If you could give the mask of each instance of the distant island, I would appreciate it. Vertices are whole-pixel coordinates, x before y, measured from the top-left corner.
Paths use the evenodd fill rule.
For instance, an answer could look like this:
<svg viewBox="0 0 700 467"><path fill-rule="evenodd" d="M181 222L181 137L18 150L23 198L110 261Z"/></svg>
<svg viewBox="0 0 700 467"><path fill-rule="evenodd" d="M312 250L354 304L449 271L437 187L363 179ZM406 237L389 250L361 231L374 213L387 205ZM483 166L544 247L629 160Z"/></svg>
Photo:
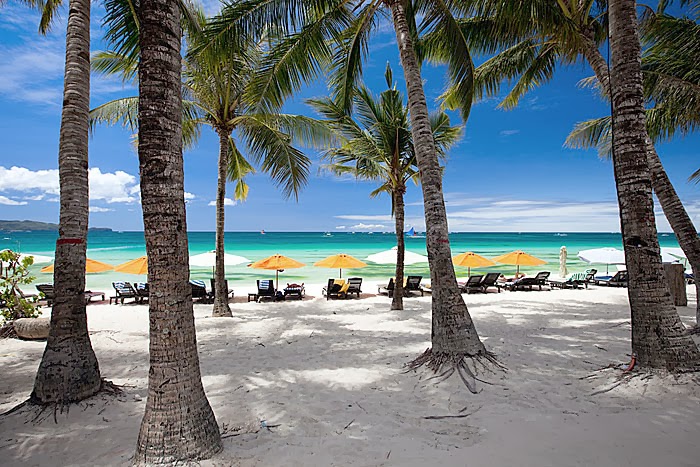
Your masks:
<svg viewBox="0 0 700 467"><path fill-rule="evenodd" d="M25 220L20 221L14 220L0 220L0 231L8 232L19 231L57 231L59 227L58 224L35 221ZM113 231L109 228L89 228L90 231Z"/></svg>

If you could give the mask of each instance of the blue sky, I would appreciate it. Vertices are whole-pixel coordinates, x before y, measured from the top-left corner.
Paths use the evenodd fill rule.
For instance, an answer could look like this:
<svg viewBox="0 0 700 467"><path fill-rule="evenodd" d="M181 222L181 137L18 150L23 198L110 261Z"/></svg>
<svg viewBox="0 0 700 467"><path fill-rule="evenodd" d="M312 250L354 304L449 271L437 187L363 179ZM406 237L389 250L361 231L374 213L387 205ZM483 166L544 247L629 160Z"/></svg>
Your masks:
<svg viewBox="0 0 700 467"><path fill-rule="evenodd" d="M590 89L581 89L576 83L592 74L585 65L561 67L554 81L529 94L517 109L510 111L497 110L497 99L474 104L462 141L450 151L443 184L451 231L532 231L537 232L620 231L611 162L600 160L594 151L564 149L563 141L576 122L604 115L609 109ZM37 35L38 15L11 0L0 9L0 173L0 219L24 219L58 222L58 194L57 161L65 40L65 11L47 38ZM309 182L298 201L287 200L263 172L249 178L250 192L248 200L226 208L226 230L342 231L393 230L389 197L369 199L374 183L343 179L319 171L318 153L307 151L314 162ZM138 185L138 161L128 130L100 127L90 141L91 226L127 230L142 230ZM205 127L197 148L185 153L185 187L188 194L188 226L190 230L214 230L216 209L210 205L215 195L218 142L215 134ZM694 135L658 145L658 151L669 175L694 220L700 219L700 198L697 185L687 182L687 177L698 168L699 135ZM365 82L378 93L384 89L384 70L387 60L392 64L399 89L405 88L392 29L383 26L375 38L365 70ZM117 80L93 76L91 106L137 92ZM406 195L406 222L420 230L424 228L421 190L411 185ZM432 110L445 83L444 69L427 66L424 70L425 91ZM304 98L329 94L323 82L317 82L287 104L287 112L314 114L304 103ZM93 51L103 49L100 26L103 10L94 5L92 20ZM657 221L660 231L671 231L657 205ZM209 3L209 11L215 11L216 3ZM459 123L459 117L453 113L453 123Z"/></svg>

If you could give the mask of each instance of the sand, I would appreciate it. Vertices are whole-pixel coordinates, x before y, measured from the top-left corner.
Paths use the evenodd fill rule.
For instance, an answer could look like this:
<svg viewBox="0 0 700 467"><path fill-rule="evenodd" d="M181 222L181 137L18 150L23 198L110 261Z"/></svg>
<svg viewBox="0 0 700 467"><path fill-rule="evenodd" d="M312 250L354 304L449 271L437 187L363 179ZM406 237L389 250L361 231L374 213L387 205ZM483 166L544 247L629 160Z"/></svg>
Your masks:
<svg viewBox="0 0 700 467"><path fill-rule="evenodd" d="M430 345L430 297L405 299L405 311L389 311L389 298L378 296L347 300L324 300L318 286L308 286L306 301L263 303L245 302L245 291L238 291L233 318L210 318L211 305L194 305L204 387L223 432L225 450L203 466L329 466L424 465L477 466L697 466L700 455L700 378L694 375L637 377L604 393L594 394L614 386L622 372L616 369L595 370L629 361L629 313L625 289L591 287L587 290L562 290L464 295L482 340L509 370L485 375L478 395L470 394L456 376L440 383L424 371L404 373L403 365ZM104 377L125 388L117 400L100 394L59 414L43 413L34 421L28 412L19 411L0 419L0 464L5 465L128 465L134 450L147 394L148 352L147 306L95 304L88 306L90 334ZM28 397L45 343L3 339L0 343L0 411L7 410ZM691 324L695 305L694 287L688 287L689 307L678 307L686 324ZM374 284L364 284L365 292L376 292Z"/></svg>

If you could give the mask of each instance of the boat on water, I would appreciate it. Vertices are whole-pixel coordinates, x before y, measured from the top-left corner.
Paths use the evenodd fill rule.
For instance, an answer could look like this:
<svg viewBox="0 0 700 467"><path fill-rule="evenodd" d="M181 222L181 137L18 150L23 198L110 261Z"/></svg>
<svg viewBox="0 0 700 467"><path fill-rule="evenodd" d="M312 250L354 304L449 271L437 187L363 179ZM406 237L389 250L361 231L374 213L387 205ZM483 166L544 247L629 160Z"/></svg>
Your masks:
<svg viewBox="0 0 700 467"><path fill-rule="evenodd" d="M260 231L260 234L263 235L265 234L265 230L264 229Z"/></svg>

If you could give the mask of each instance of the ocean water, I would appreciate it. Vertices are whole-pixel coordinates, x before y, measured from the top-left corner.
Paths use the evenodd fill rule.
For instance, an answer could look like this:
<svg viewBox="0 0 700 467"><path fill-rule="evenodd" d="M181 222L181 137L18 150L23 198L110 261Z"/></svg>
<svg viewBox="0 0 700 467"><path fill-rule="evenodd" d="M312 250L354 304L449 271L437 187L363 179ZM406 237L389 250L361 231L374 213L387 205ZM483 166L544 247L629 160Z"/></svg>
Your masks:
<svg viewBox="0 0 700 467"><path fill-rule="evenodd" d="M333 254L346 253L363 260L370 254L389 249L397 243L393 233L375 233L271 232L226 232L226 252L243 256L254 261L279 253L306 264L303 268L286 270L279 275L280 284L299 282L319 284L338 276L338 270L314 267L313 263ZM543 270L551 270L553 278L558 274L560 246L567 246L569 272L579 272L591 267L576 257L577 251L591 248L608 247L622 248L620 233L452 233L450 239L453 254L472 251L490 258L518 249L523 250L548 262L543 266L519 268L525 273L534 273ZM145 255L144 232L89 231L87 257L116 265ZM21 252L53 256L57 232L0 232L0 249L9 248ZM231 287L254 288L256 279L274 278L275 272L252 269L242 265L227 267L226 275ZM108 272L87 275L87 289L111 292L111 282L117 280L136 282L146 281L146 276ZM384 281L393 275L394 265L379 265L368 262L368 266L361 269L343 270L343 277L360 276L370 282ZM190 232L189 237L190 256L214 249L215 232ZM406 237L406 250L426 255L425 237ZM499 272L512 276L516 266L498 265L488 268L472 269L472 273ZM429 271L426 263L406 266L405 273L429 278ZM207 280L212 277L212 268L191 268L191 278ZM44 265L36 265L31 268L37 283L52 282L52 274L38 272ZM660 246L677 247L678 243L673 234L659 234ZM467 268L457 267L457 277L467 276ZM598 271L605 270L605 265L598 265Z"/></svg>

